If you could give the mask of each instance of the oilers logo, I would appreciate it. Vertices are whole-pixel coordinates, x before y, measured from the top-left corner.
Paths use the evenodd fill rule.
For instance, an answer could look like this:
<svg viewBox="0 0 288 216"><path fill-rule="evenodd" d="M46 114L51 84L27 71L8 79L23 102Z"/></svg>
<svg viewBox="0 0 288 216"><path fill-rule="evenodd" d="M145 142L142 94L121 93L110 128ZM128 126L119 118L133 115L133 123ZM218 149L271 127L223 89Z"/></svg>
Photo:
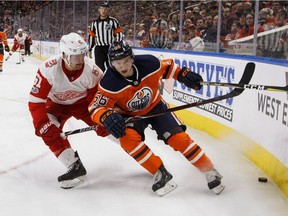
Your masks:
<svg viewBox="0 0 288 216"><path fill-rule="evenodd" d="M142 110L146 108L150 104L152 96L152 90L150 88L144 87L135 93L132 99L128 101L127 106L132 110Z"/></svg>

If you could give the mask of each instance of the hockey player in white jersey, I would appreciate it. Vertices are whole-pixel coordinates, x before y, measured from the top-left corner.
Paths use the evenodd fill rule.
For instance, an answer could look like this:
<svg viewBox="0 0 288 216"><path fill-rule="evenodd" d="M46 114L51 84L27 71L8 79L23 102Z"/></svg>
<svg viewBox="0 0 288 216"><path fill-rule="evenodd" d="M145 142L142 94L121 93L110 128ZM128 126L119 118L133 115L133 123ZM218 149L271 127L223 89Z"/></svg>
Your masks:
<svg viewBox="0 0 288 216"><path fill-rule="evenodd" d="M28 42L31 47L32 43L32 40L30 36L23 32L23 31L20 27L17 31L17 33L14 37L14 43L12 48L10 52L9 51L9 55L6 59L6 62L9 58L9 57L13 55L13 53L19 50L19 61L18 63L24 62L25 61L24 57L25 53L25 40L28 41Z"/></svg>
<svg viewBox="0 0 288 216"><path fill-rule="evenodd" d="M80 184L83 180L86 174L86 170L81 161L77 152L73 150L68 140L61 137L62 129L65 123L70 117L74 117L83 121L90 126L95 124L91 119L87 109L88 105L96 92L96 87L103 74L102 70L91 61L86 55L88 46L81 36L76 33L72 33L62 36L60 43L60 50L61 54L51 57L40 66L37 72L35 81L30 93L29 105L29 109L32 116L36 135L41 137L45 143L54 154L64 165L68 169L67 173L57 177L61 187L65 189L72 188ZM100 136L106 136L110 134L101 126L97 126L96 133Z"/></svg>

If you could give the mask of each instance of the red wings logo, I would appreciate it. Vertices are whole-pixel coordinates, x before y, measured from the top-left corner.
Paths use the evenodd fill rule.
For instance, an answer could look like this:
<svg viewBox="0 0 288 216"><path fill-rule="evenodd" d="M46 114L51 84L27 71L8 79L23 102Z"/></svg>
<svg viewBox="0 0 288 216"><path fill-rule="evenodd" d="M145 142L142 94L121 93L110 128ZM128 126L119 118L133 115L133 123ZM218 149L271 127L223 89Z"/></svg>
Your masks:
<svg viewBox="0 0 288 216"><path fill-rule="evenodd" d="M73 99L82 97L83 96L86 94L86 90L85 92L80 92L74 91L68 90L70 91L62 92L56 92L53 94L58 100L63 101L73 100Z"/></svg>

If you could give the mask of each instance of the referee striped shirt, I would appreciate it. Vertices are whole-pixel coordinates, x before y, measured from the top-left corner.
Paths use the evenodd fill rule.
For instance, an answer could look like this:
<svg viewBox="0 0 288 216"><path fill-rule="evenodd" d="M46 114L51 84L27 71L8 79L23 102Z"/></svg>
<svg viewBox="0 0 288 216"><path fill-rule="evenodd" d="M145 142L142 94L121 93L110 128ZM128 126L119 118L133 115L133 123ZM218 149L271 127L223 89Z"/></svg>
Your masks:
<svg viewBox="0 0 288 216"><path fill-rule="evenodd" d="M94 21L91 25L89 35L88 41L89 43L89 47L90 51L94 46L108 46L114 41L121 41L123 37L122 30L117 19L113 17L109 16L107 18L103 20L99 18Z"/></svg>

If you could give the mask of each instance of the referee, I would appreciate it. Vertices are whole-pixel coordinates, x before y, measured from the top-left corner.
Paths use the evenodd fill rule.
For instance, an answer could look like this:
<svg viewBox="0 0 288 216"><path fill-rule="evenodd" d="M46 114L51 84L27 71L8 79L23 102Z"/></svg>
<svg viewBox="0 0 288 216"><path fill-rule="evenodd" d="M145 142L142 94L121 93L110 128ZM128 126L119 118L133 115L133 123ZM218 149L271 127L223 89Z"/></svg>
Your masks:
<svg viewBox="0 0 288 216"><path fill-rule="evenodd" d="M90 55L91 58L91 52L93 47L95 46L94 51L94 56L96 65L100 67L104 72L105 70L105 61L107 66L108 62L108 51L110 44L114 41L121 41L123 36L122 31L122 30L117 19L113 17L109 16L109 6L108 2L104 2L100 5L99 10L99 16L91 25L88 39Z"/></svg>

